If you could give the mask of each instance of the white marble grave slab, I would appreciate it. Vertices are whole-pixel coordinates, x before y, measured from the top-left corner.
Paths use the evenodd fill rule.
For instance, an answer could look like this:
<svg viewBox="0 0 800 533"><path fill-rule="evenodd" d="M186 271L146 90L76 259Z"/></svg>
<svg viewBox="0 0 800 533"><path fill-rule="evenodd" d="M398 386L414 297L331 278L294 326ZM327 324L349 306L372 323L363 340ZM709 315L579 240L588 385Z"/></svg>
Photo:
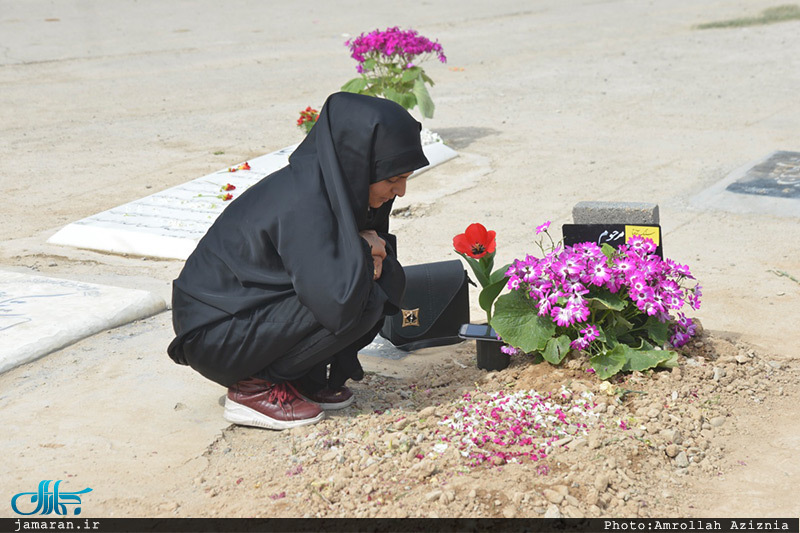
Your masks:
<svg viewBox="0 0 800 533"><path fill-rule="evenodd" d="M165 301L149 292L26 274L0 270L0 373L36 359L95 333L111 328L160 312L166 308Z"/></svg>
<svg viewBox="0 0 800 533"><path fill-rule="evenodd" d="M236 187L230 193L234 199L245 190L263 178L286 165L289 156L298 145L293 145L248 161L250 170L239 170L238 166L225 169L69 224L48 239L49 243L107 252L173 259L186 259L209 227L230 202L221 198L225 193L221 188L229 183ZM457 156L456 152L440 142L433 142L422 147L431 165L417 171L415 175Z"/></svg>

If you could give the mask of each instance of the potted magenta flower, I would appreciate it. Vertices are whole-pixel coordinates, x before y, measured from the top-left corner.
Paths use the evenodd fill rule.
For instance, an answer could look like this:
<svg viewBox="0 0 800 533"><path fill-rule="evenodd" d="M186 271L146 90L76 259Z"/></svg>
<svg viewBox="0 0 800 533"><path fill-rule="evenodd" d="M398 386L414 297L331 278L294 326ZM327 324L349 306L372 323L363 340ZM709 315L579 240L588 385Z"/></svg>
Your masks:
<svg viewBox="0 0 800 533"><path fill-rule="evenodd" d="M605 380L620 372L640 371L657 367L675 367L678 354L672 350L685 344L695 334L696 324L681 311L684 306L699 310L702 292L687 266L655 255L656 245L651 239L633 235L615 249L605 243L602 247L590 242L566 246L555 244L548 234L549 221L537 228L537 234L545 233L550 240L549 251L539 242L544 257L527 256L513 262L506 273L509 293L497 298L492 324L505 342L520 352L535 354L552 364L558 365L573 351L585 352L589 357L589 370Z"/></svg>
<svg viewBox="0 0 800 533"><path fill-rule="evenodd" d="M480 285L479 305L486 312L487 322L485 326L469 324L462 327L462 337L476 340L478 367L487 370L500 370L508 366L510 359L510 351L503 351L503 344L492 328L492 311L495 301L507 282L506 272L510 265L494 270L494 259L496 251L496 232L486 229L482 224L474 223L468 226L464 233L455 236L453 240L453 248L469 265Z"/></svg>
<svg viewBox="0 0 800 533"><path fill-rule="evenodd" d="M399 104L408 110L418 106L423 118L433 118L434 106L426 85L434 86L433 81L418 64L430 56L435 54L441 63L446 63L446 58L439 43L420 35L414 30L401 30L396 26L382 31L376 30L345 41L351 52L351 57L358 62L356 69L360 75L344 84L341 89L345 91L375 96L382 96Z"/></svg>

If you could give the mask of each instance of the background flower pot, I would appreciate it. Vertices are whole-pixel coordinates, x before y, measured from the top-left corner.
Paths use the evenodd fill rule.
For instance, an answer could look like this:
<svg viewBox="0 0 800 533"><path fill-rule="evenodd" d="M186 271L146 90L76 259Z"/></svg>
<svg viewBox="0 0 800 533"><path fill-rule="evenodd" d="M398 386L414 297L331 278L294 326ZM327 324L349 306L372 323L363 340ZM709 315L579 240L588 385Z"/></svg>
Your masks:
<svg viewBox="0 0 800 533"><path fill-rule="evenodd" d="M501 347L505 344L501 341L489 339L476 339L477 357L477 368L489 371L502 370L508 367L510 363L510 355L501 351Z"/></svg>
<svg viewBox="0 0 800 533"><path fill-rule="evenodd" d="M464 324L460 329L459 336L464 339L476 341L477 355L477 368L489 371L506 369L509 365L510 361L510 355L502 352L501 348L504 344L502 341L498 340L496 332L487 325Z"/></svg>

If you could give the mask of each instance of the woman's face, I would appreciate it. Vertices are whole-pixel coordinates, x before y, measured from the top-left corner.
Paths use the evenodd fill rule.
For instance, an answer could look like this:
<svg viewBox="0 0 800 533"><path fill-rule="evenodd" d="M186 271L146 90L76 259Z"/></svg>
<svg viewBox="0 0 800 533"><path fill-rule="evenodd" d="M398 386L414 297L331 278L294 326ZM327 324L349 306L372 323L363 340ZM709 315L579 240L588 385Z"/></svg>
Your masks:
<svg viewBox="0 0 800 533"><path fill-rule="evenodd" d="M410 172L371 184L369 188L369 206L373 208L379 208L386 202L393 199L397 196L403 197L405 193L407 179L413 173Z"/></svg>

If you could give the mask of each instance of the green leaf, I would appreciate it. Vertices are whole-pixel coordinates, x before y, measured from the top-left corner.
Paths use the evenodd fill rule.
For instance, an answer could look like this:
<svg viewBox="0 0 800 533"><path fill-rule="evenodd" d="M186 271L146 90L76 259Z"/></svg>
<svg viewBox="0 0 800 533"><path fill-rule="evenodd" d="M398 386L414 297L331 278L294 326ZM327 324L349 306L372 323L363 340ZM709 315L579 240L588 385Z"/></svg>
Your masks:
<svg viewBox="0 0 800 533"><path fill-rule="evenodd" d="M601 250L606 256L606 257L610 259L616 251L616 249L607 243L603 243L601 246Z"/></svg>
<svg viewBox="0 0 800 533"><path fill-rule="evenodd" d="M620 338L628 332L633 329L633 324L627 320L619 313L614 313L610 321L610 327L606 327L615 338Z"/></svg>
<svg viewBox="0 0 800 533"><path fill-rule="evenodd" d="M487 287L490 283L489 279L486 274L481 265L477 260L463 253L457 252L467 263L471 268L477 279L481 287Z"/></svg>
<svg viewBox="0 0 800 533"><path fill-rule="evenodd" d="M406 69L403 73L401 78L401 82L404 83L412 81L418 79L420 76L420 67L413 67L409 69Z"/></svg>
<svg viewBox="0 0 800 533"><path fill-rule="evenodd" d="M361 93L367 86L367 81L364 77L359 77L351 80L344 84L341 88L342 91L354 93Z"/></svg>
<svg viewBox="0 0 800 533"><path fill-rule="evenodd" d="M658 364L658 367L669 368L674 368L678 366L678 353L673 351L669 350L664 351L668 354L670 354L668 358Z"/></svg>
<svg viewBox="0 0 800 533"><path fill-rule="evenodd" d="M493 253L488 253L483 256L479 260L484 270L489 277L494 265L494 260L495 252L491 252Z"/></svg>
<svg viewBox="0 0 800 533"><path fill-rule="evenodd" d="M500 280L490 284L483 288L479 295L479 304L481 308L489 314L491 314L491 309L494 302L499 294L507 284L505 278L501 278Z"/></svg>
<svg viewBox="0 0 800 533"><path fill-rule="evenodd" d="M507 278L505 274L508 270L512 264L509 263L491 273L489 277L490 283L494 283L501 280L506 280Z"/></svg>
<svg viewBox="0 0 800 533"><path fill-rule="evenodd" d="M414 83L413 93L416 97L416 102L420 109L421 114L426 118L433 118L434 110L434 106L424 82L419 78L417 78Z"/></svg>
<svg viewBox="0 0 800 533"><path fill-rule="evenodd" d="M651 339L659 346L663 346L667 341L669 337L669 324L666 322L660 322L655 316L650 316L644 325L644 327Z"/></svg>
<svg viewBox="0 0 800 533"><path fill-rule="evenodd" d="M373 70L376 64L376 60L374 58L370 58L365 60L362 64L362 70L370 71Z"/></svg>
<svg viewBox="0 0 800 533"><path fill-rule="evenodd" d="M545 349L542 353L543 358L554 365L559 365L569 351L571 339L566 335L562 335L556 338L551 338L547 343Z"/></svg>
<svg viewBox="0 0 800 533"><path fill-rule="evenodd" d="M428 85L433 86L435 85L433 81L425 72L421 67L420 69L420 75L423 81L428 84Z"/></svg>
<svg viewBox="0 0 800 533"><path fill-rule="evenodd" d="M671 356L670 352L662 350L657 350L635 349L621 344L616 347L622 349L626 357L626 361L622 369L624 371L641 371L658 366L662 362L668 360Z"/></svg>
<svg viewBox="0 0 800 533"><path fill-rule="evenodd" d="M596 374L599 378L604 380L609 378L618 373L622 368L626 361L623 344L619 344L611 350L603 352L591 358L590 363Z"/></svg>
<svg viewBox="0 0 800 533"><path fill-rule="evenodd" d="M417 105L417 100L415 94L406 94L398 92L395 90L388 87L384 89L384 94L386 98L395 102L402 106L406 109L410 109Z"/></svg>
<svg viewBox="0 0 800 533"><path fill-rule="evenodd" d="M586 299L594 309L609 309L617 311L621 311L625 308L626 302L620 297L618 293L612 293L609 291L600 291L597 295Z"/></svg>
<svg viewBox="0 0 800 533"><path fill-rule="evenodd" d="M498 298L495 304L495 312L491 321L491 325L504 341L527 353L540 351L544 350L548 340L555 334L556 326L549 317L542 317L537 315L537 310L533 305L530 299L521 291L513 291Z"/></svg>

